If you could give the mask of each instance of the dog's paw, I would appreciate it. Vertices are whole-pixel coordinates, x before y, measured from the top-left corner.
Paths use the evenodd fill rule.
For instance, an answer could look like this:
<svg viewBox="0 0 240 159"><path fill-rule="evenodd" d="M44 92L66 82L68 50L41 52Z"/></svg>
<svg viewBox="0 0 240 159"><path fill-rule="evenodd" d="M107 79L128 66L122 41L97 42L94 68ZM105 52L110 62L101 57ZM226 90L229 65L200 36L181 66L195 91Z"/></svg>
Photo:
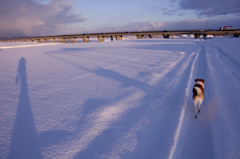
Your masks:
<svg viewBox="0 0 240 159"><path fill-rule="evenodd" d="M195 119L197 119L197 115L195 115Z"/></svg>

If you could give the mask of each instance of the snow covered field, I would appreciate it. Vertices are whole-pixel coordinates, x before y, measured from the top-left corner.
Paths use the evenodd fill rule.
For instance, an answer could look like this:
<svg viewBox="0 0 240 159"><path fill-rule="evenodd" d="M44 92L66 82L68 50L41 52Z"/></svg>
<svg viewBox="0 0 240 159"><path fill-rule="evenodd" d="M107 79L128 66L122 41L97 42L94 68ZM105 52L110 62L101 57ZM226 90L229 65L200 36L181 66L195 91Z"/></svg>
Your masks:
<svg viewBox="0 0 240 159"><path fill-rule="evenodd" d="M131 159L233 159L240 159L240 48L240 38L213 38L208 40L198 39L156 39L128 40L118 41L63 44L43 43L0 43L0 158L47 159ZM192 89L195 78L205 78L205 97L198 119L194 118L194 107L192 101Z"/></svg>

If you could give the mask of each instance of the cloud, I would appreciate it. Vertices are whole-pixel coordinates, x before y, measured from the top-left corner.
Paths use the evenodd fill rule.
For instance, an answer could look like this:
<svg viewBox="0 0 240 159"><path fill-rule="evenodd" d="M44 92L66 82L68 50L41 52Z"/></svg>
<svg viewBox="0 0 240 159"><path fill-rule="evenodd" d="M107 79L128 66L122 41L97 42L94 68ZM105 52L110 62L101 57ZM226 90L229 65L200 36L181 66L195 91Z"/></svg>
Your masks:
<svg viewBox="0 0 240 159"><path fill-rule="evenodd" d="M231 25L235 28L240 28L240 23L239 25L240 17L236 17L220 16L222 17L210 18L206 18L190 19L186 20L169 22L163 24L162 29L171 30L186 30L209 29L219 29L219 28L227 25Z"/></svg>
<svg viewBox="0 0 240 159"><path fill-rule="evenodd" d="M209 17L203 18L189 19L177 21L157 22L131 22L124 26L120 26L117 28L115 28L115 31L152 31L152 30L156 31L171 30L188 30L215 29L219 29L219 28L227 25L231 25L235 28L240 28L240 17L231 17L227 15L222 15L224 16ZM110 28L107 28L106 31L107 32L111 30Z"/></svg>
<svg viewBox="0 0 240 159"><path fill-rule="evenodd" d="M212 18L211 17L205 18L200 18L192 20L192 19L180 21L174 22L170 22L166 23L163 27L172 29L173 30L180 30L197 29L219 29L219 28L227 25L231 25L235 28L240 28L240 23L239 25L240 17L230 17L226 15L224 16L223 16Z"/></svg>
<svg viewBox="0 0 240 159"><path fill-rule="evenodd" d="M2 0L0 7L0 34L5 35L44 35L56 33L62 29L65 25L65 24L82 22L85 20L81 15L72 13L74 4L73 4L66 0L52 0L47 4L40 3L39 1L27 0Z"/></svg>
<svg viewBox="0 0 240 159"><path fill-rule="evenodd" d="M238 0L181 0L180 3L180 8L186 10L196 10L198 15L203 16L209 17L214 16L232 14L239 14L240 12L240 1Z"/></svg>

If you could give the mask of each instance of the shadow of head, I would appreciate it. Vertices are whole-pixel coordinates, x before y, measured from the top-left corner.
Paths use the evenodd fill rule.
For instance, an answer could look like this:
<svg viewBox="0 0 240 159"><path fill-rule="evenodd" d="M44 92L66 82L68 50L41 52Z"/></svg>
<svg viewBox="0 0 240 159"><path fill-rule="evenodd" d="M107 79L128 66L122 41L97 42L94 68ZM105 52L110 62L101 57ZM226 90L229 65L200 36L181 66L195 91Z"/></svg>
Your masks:
<svg viewBox="0 0 240 159"><path fill-rule="evenodd" d="M25 84L22 82L26 81L26 60L23 56L19 61L18 70L18 74L17 74L15 83L18 84L19 82L20 79L21 84Z"/></svg>

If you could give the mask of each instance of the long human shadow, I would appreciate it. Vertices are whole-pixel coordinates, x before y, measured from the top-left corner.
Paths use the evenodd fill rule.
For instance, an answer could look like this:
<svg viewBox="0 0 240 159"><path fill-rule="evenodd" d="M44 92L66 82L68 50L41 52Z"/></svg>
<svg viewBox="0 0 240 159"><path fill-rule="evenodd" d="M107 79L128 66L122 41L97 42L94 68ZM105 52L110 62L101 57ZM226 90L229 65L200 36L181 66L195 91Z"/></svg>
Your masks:
<svg viewBox="0 0 240 159"><path fill-rule="evenodd" d="M37 159L41 159L42 157L39 142L37 138L37 133L31 108L30 98L29 97L27 80L26 65L26 60L23 56L19 61L18 72L18 74L16 78L16 84L20 83L20 92L17 111L15 122L12 134L12 141L11 141L9 157L7 158L15 158L13 159L22 158L28 159L32 158Z"/></svg>

